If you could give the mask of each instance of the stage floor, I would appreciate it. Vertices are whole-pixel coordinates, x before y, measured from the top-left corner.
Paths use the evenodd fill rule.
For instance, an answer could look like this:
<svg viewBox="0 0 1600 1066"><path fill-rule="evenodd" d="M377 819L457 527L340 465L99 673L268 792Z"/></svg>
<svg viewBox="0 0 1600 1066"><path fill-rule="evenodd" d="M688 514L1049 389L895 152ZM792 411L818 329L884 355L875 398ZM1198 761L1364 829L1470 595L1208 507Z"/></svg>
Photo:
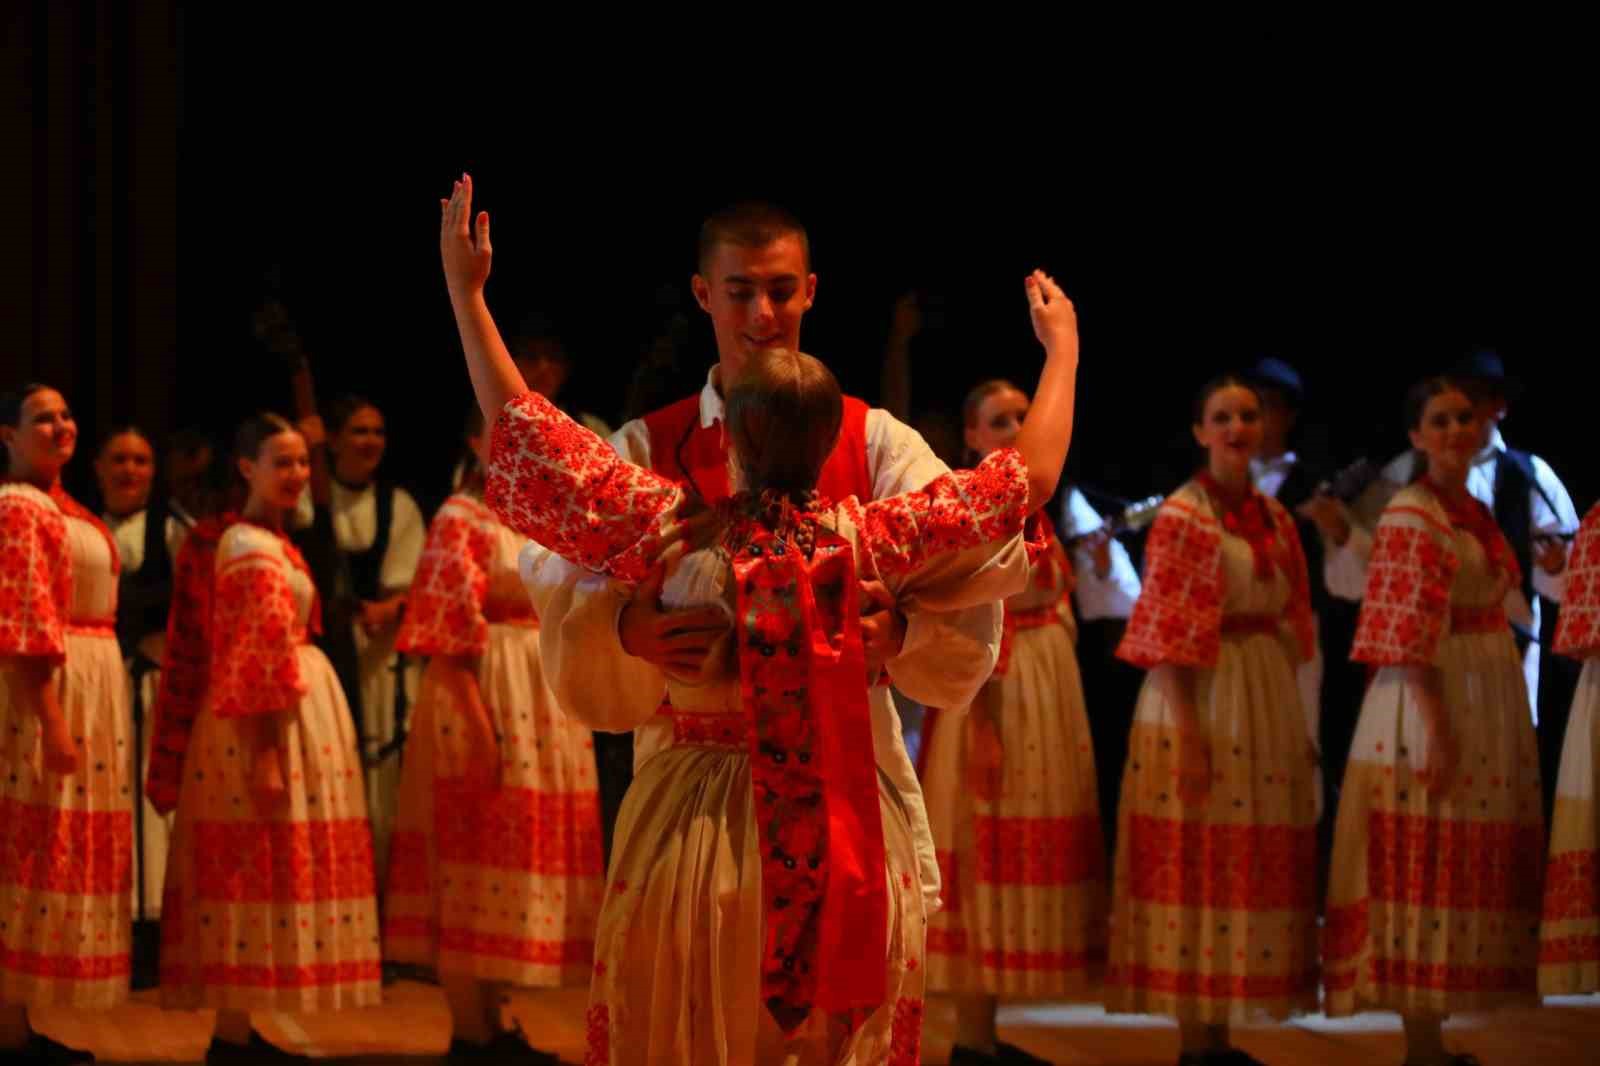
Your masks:
<svg viewBox="0 0 1600 1066"><path fill-rule="evenodd" d="M442 1060L448 1041L450 1017L438 988L405 980L388 987L384 1006L321 1016L256 1015L256 1026L273 1042L292 1052L370 1064L423 1064ZM1006 1008L1001 1015L1002 1037L1055 1063L1118 1066L1169 1066L1177 1060L1177 1033L1170 1023L1141 1017L1111 1016L1094 1007L1044 1005ZM1600 1060L1600 1000L1599 996L1550 1000L1545 1007L1458 1017L1446 1026L1452 1048L1477 1054L1487 1066L1586 1066ZM55 1039L94 1051L103 1062L169 1063L201 1061L210 1035L210 1012L162 1012L152 992L141 992L126 1007L94 1016L48 1008L34 1012L34 1024ZM1272 1066L1398 1066L1404 1055L1397 1016L1375 1014L1334 1022L1318 1015L1280 1026L1238 1030L1237 1044ZM513 994L509 1010L539 1047L559 1054L565 1062L582 1063L585 989ZM948 1056L954 1012L937 999L929 1007L923 1062L942 1065Z"/></svg>

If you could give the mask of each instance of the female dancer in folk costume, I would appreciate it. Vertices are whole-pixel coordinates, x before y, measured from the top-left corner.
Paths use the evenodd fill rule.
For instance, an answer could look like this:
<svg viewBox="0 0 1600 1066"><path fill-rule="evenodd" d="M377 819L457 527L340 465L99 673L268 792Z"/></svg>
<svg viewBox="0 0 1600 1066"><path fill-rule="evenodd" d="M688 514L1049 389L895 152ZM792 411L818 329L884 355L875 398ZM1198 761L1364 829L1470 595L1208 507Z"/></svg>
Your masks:
<svg viewBox="0 0 1600 1066"><path fill-rule="evenodd" d="M1038 397L1038 416L1013 449L996 453L979 471L946 475L921 492L869 504L823 505L811 490L842 419L837 383L818 361L789 351L759 351L728 391L728 426L745 491L696 525L716 531L717 547L690 555L674 576L686 595L720 603L735 619L737 680L721 678L722 656L704 675L669 679L678 724L674 742L643 765L623 806L599 931L589 1017L591 1062L915 1063L920 1039L924 912L908 821L892 790L875 769L857 574L893 580L902 598L921 595L951 605L1018 591L1021 566L996 566L998 555L1020 556L1022 520L1054 489L1070 434L1077 337L1070 304L1050 280L1037 275L1028 285L1036 326L1049 354ZM686 496L675 483L629 463L522 385L476 286L460 285L463 276L488 273L487 216L469 233L469 188L460 182L444 208L441 241L451 293L480 405L497 416L485 499L507 523L579 563L628 581L644 580L661 546L685 531L676 521Z"/></svg>
<svg viewBox="0 0 1600 1066"><path fill-rule="evenodd" d="M77 425L61 393L45 385L30 385L0 399L0 438L6 446L7 474L0 486L0 1052L21 1050L51 1062L89 1059L29 1030L27 1008L51 1005L101 1009L119 1004L127 997L130 965L133 758L128 686L114 629L119 557L109 529L61 488L60 473L75 452Z"/></svg>
<svg viewBox="0 0 1600 1066"><path fill-rule="evenodd" d="M995 1014L998 1000L1087 998L1105 959L1106 864L1092 743L1074 646L1075 628L1070 601L1074 569L1043 511L1034 517L1049 548L1034 567L1027 588L1007 600L1002 648L995 675L965 715L931 712L926 724L924 789L941 864L945 907L929 919L928 990L958 996L958 1024L951 1064L1040 1061L996 1039ZM1030 398L1007 381L977 385L964 405L967 446L983 458L1016 442Z"/></svg>
<svg viewBox="0 0 1600 1066"><path fill-rule="evenodd" d="M545 684L539 656L538 621L518 572L518 553L527 539L498 522L482 501L481 457L488 444L481 413L474 409L466 434L473 454L461 490L447 500L431 523L398 641L407 654L430 656L406 749L383 921L386 959L433 968L450 998L458 1052L482 1048L501 1062L528 1055L526 1045L499 1030L497 986L554 987L587 986L592 971L595 926L604 888L600 817L592 736L588 728L562 714Z"/></svg>
<svg viewBox="0 0 1600 1066"><path fill-rule="evenodd" d="M1406 1026L1409 1063L1419 1066L1475 1061L1444 1050L1440 1025L1447 1014L1535 1000L1541 878L1528 875L1527 855L1543 853L1539 761L1520 661L1503 606L1520 585L1519 566L1487 507L1470 496L1465 482L1482 434L1468 396L1449 379L1430 379L1410 390L1405 419L1425 472L1387 504L1378 526L1352 658L1377 667L1357 725L1338 812L1324 947L1327 1013L1339 1017L1367 1007L1396 1010Z"/></svg>
<svg viewBox="0 0 1600 1066"><path fill-rule="evenodd" d="M1255 1062L1230 1044L1230 1024L1315 1009L1317 968L1315 752L1301 711L1294 670L1312 651L1306 565L1291 515L1251 486L1249 463L1260 437L1260 401L1251 387L1232 377L1210 382L1197 397L1192 433L1208 455L1202 471L1167 498L1149 535L1143 585L1118 656L1149 671L1136 707L1120 804L1113 912L1105 993L1108 1010L1172 1015L1181 1023L1181 1064Z"/></svg>
<svg viewBox="0 0 1600 1066"><path fill-rule="evenodd" d="M316 594L303 560L284 535L284 524L309 476L307 444L299 432L278 416L260 415L242 425L237 441L238 464L250 491L239 518L217 540L208 618L175 619L169 630L169 662L164 668L185 698L161 704L162 753L180 750L152 768L151 792L164 801L174 761L182 772L162 918L162 1001L168 1008L218 1008L213 1058L275 1054L250 1028L250 1009L310 1012L376 1004L382 999L371 843L358 754L348 706L327 658L308 642L318 623ZM170 661L200 632L211 650L203 679L194 678L192 661ZM176 743L166 738L186 716L193 735ZM209 550L198 528L189 540L198 552ZM184 596L181 606L206 606L205 596Z"/></svg>
<svg viewBox="0 0 1600 1066"><path fill-rule="evenodd" d="M1539 965L1539 990L1542 995L1589 994L1600 990L1600 807L1600 632L1600 504L1596 504L1584 518L1566 568L1554 652L1585 662L1566 732L1558 780L1545 887Z"/></svg>

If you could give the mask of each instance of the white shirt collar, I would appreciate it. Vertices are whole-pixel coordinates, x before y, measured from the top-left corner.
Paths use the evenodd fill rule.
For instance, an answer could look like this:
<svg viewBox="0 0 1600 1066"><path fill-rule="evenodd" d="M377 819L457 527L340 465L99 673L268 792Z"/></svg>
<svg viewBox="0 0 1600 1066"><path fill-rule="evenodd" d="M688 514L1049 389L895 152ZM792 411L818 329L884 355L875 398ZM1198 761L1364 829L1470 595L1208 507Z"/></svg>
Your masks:
<svg viewBox="0 0 1600 1066"><path fill-rule="evenodd" d="M1495 460L1499 453L1507 451L1507 445L1497 424L1492 430L1488 443L1478 454L1475 460L1475 465Z"/></svg>
<svg viewBox="0 0 1600 1066"><path fill-rule="evenodd" d="M108 513L101 513L102 520L108 528L114 532L144 515L148 508L141 508L122 516L115 516Z"/></svg>
<svg viewBox="0 0 1600 1066"><path fill-rule="evenodd" d="M720 380L720 363L713 365L708 373L706 383L701 390L699 406L701 428L708 428L725 419L725 402L718 388Z"/></svg>
<svg viewBox="0 0 1600 1066"><path fill-rule="evenodd" d="M1288 451L1272 459L1252 458L1250 462L1253 477L1258 478L1263 474L1270 471L1285 471L1292 467L1298 460L1297 454L1292 451Z"/></svg>

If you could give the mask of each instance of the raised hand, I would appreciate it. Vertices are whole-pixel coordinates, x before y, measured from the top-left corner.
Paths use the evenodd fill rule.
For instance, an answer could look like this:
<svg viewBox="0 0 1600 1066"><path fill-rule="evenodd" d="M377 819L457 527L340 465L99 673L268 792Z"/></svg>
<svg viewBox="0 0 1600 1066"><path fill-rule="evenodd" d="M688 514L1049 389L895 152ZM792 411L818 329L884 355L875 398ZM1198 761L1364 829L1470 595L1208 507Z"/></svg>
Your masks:
<svg viewBox="0 0 1600 1066"><path fill-rule="evenodd" d="M306 442L308 449L316 449L325 446L327 441L327 435L324 420L318 415L312 414L299 419L295 426Z"/></svg>
<svg viewBox="0 0 1600 1066"><path fill-rule="evenodd" d="M492 256L488 212L479 212L476 219L472 220L472 199L473 187L470 175L464 174L454 184L451 197L440 200L441 212L440 246L445 278L453 300L481 293L489 276Z"/></svg>
<svg viewBox="0 0 1600 1066"><path fill-rule="evenodd" d="M1049 354L1076 357L1078 348L1078 334L1075 307L1052 277L1037 269L1024 280L1035 335Z"/></svg>
<svg viewBox="0 0 1600 1066"><path fill-rule="evenodd" d="M1037 269L1025 279L1025 289L1035 333L1046 352L1046 359L1027 419L1014 442L1028 466L1029 512L1037 509L1054 494L1067 455L1075 416L1076 378L1079 347L1075 307L1052 278Z"/></svg>

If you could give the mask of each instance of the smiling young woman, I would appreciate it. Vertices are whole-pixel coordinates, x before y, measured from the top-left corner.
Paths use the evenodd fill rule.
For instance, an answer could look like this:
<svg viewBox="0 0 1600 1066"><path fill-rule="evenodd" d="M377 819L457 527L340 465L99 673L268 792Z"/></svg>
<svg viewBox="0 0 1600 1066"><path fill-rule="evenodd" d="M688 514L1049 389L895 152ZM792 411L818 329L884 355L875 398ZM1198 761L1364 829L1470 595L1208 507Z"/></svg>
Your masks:
<svg viewBox="0 0 1600 1066"><path fill-rule="evenodd" d="M1345 775L1335 836L1324 957L1327 1014L1334 1017L1366 1009L1398 1010L1406 1026L1409 1062L1427 1066L1461 1061L1443 1048L1440 1025L1447 1014L1536 1001L1540 878L1527 876L1528 857L1544 850L1538 754L1521 663L1503 605L1522 580L1515 556L1487 507L1468 492L1467 479L1483 430L1465 389L1447 377L1419 382L1406 399L1406 426L1420 457L1418 477L1386 506L1376 533L1352 658L1377 668L1364 700Z"/></svg>
<svg viewBox="0 0 1600 1066"><path fill-rule="evenodd" d="M263 413L244 423L236 439L237 463L249 492L241 514L219 535L200 618L175 618L172 633L198 634L208 652L200 678L186 689L201 699L180 743L181 773L162 919L162 1005L176 1009L216 1008L216 1043L209 1061L256 1055L266 1050L250 1029L251 1009L309 1012L373 1005L381 1000L379 945L371 838L352 719L342 690L327 657L310 643L321 614L309 570L283 530L311 474L305 437L281 417ZM173 640L163 674L173 674ZM179 709L164 702L161 716Z"/></svg>
<svg viewBox="0 0 1600 1066"><path fill-rule="evenodd" d="M1197 396L1192 432L1207 458L1200 472L1166 499L1148 538L1144 584L1117 655L1148 672L1135 712L1120 806L1106 998L1108 1010L1170 1015L1180 1022L1183 1064L1254 1062L1230 1043L1230 1025L1315 1009L1317 988L1315 752L1300 705L1295 668L1311 654L1313 642L1306 567L1294 521L1280 504L1252 488L1249 463L1261 439L1261 404L1255 390L1237 378L1223 377L1207 384Z"/></svg>
<svg viewBox="0 0 1600 1066"><path fill-rule="evenodd" d="M75 453L78 429L65 397L46 385L31 385L0 398L0 439L5 445L6 475L0 482L0 853L8 857L0 869L0 1048L33 1044L33 1052L70 1061L73 1054L28 1030L25 1009L30 1006L111 1007L126 998L129 981L132 777L131 714L115 626L119 556L109 529L61 488L61 471Z"/></svg>

